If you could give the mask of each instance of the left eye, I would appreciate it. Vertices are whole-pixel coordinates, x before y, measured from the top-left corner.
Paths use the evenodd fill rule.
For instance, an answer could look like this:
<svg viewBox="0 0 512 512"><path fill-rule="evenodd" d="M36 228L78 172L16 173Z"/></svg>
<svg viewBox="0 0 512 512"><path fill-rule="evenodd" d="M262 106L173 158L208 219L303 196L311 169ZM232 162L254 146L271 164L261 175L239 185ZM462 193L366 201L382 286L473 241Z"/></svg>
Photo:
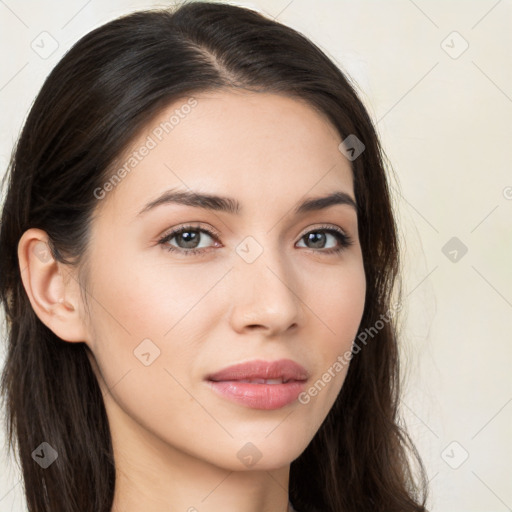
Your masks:
<svg viewBox="0 0 512 512"><path fill-rule="evenodd" d="M204 247L198 247L203 234L210 238L215 239L218 243L218 236L207 229L193 226L184 226L166 235L157 242L164 246L169 251L175 251L185 255L199 254L206 252ZM315 244L311 247L306 247L310 249L318 249L318 252L327 254L340 252L353 243L351 237L339 229L331 227L322 227L310 231L303 235L300 240L304 239L309 243ZM323 247L328 239L328 235L338 241L338 246L327 248ZM176 238L177 247L167 243Z"/></svg>
<svg viewBox="0 0 512 512"><path fill-rule="evenodd" d="M324 245L329 236L333 238L338 241L341 247L337 247L335 246L327 249L330 249L322 252L331 252L336 250L340 250L345 247L347 247L351 243L349 238L346 234L334 229L318 229L309 232L302 236L300 240L306 239L310 243L314 244L314 246L308 248L315 248L324 249L324 247L318 247Z"/></svg>

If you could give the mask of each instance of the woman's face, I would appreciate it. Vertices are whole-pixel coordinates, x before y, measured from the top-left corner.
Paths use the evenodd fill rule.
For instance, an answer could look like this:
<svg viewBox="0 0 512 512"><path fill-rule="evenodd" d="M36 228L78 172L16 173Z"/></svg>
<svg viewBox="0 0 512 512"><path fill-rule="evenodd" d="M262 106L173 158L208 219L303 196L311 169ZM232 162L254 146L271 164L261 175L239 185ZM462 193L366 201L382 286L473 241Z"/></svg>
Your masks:
<svg viewBox="0 0 512 512"><path fill-rule="evenodd" d="M183 99L163 111L140 136L114 170L112 179L98 192L98 212L93 222L89 261L89 313L87 342L104 396L115 448L123 446L123 440L137 436L159 456L188 456L231 470L282 468L300 455L318 430L340 392L347 370L345 353L350 350L363 313L366 284L358 233L351 165L338 148L341 139L325 118L302 102L277 94L220 91ZM308 380L281 384L235 382L248 374L232 375L214 385L207 378L232 365L257 360L270 363L285 358L305 368ZM304 202L339 192L341 200L326 207L298 209ZM191 200L187 194L222 196L225 200ZM165 194L174 193L183 201L157 201ZM343 233L354 242L345 247ZM170 232L186 227L180 236ZM266 373L264 366L252 372Z"/></svg>

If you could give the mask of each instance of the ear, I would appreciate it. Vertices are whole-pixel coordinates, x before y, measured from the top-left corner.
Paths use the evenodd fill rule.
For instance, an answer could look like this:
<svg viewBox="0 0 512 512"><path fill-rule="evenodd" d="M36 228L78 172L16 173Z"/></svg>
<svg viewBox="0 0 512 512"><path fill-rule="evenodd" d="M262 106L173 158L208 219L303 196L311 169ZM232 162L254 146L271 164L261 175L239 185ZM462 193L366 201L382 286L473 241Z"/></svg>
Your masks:
<svg viewBox="0 0 512 512"><path fill-rule="evenodd" d="M22 281L33 309L40 320L62 340L72 342L80 342L88 340L86 327L80 315L81 307L80 285L67 267L54 259L48 245L48 236L45 231L30 227L21 237L18 244L18 257Z"/></svg>

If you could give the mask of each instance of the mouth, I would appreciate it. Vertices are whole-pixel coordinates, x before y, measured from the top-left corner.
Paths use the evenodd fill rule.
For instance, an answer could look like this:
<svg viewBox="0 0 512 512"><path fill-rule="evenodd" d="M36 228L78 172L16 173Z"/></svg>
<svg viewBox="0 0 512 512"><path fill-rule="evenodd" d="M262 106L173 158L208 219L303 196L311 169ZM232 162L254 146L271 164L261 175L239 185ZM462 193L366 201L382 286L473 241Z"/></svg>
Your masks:
<svg viewBox="0 0 512 512"><path fill-rule="evenodd" d="M300 365L291 360L287 359L270 362L258 360L231 366L220 371L210 375L205 379L210 388L226 399L249 408L265 410L277 409L290 404L295 401L304 388L309 376L308 372Z"/></svg>
<svg viewBox="0 0 512 512"><path fill-rule="evenodd" d="M246 379L232 380L232 382L248 383L255 384L264 384L271 385L282 384L290 382L298 382L297 380L291 379L285 379L281 378L275 379L270 379L256 378L254 379ZM216 381L212 379L213 382L218 382L220 381Z"/></svg>
<svg viewBox="0 0 512 512"><path fill-rule="evenodd" d="M257 383L278 384L292 380L299 381L303 381L308 379L309 375L305 368L296 362L289 359L282 359L274 361L255 360L230 366L207 376L207 380L216 381L241 381Z"/></svg>

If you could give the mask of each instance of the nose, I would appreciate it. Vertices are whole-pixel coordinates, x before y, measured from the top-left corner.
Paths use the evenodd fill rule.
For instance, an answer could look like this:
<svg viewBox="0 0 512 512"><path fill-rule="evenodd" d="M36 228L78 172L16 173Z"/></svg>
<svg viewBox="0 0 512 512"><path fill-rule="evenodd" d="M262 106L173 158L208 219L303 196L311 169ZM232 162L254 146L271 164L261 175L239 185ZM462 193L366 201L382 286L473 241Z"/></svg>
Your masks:
<svg viewBox="0 0 512 512"><path fill-rule="evenodd" d="M294 275L292 266L288 265L278 247L274 248L265 247L263 251L254 261L250 262L242 257L237 258L231 276L231 301L232 305L230 319L232 328L239 333L255 330L261 330L268 336L279 336L300 325L302 321L303 303L300 297L300 282Z"/></svg>

